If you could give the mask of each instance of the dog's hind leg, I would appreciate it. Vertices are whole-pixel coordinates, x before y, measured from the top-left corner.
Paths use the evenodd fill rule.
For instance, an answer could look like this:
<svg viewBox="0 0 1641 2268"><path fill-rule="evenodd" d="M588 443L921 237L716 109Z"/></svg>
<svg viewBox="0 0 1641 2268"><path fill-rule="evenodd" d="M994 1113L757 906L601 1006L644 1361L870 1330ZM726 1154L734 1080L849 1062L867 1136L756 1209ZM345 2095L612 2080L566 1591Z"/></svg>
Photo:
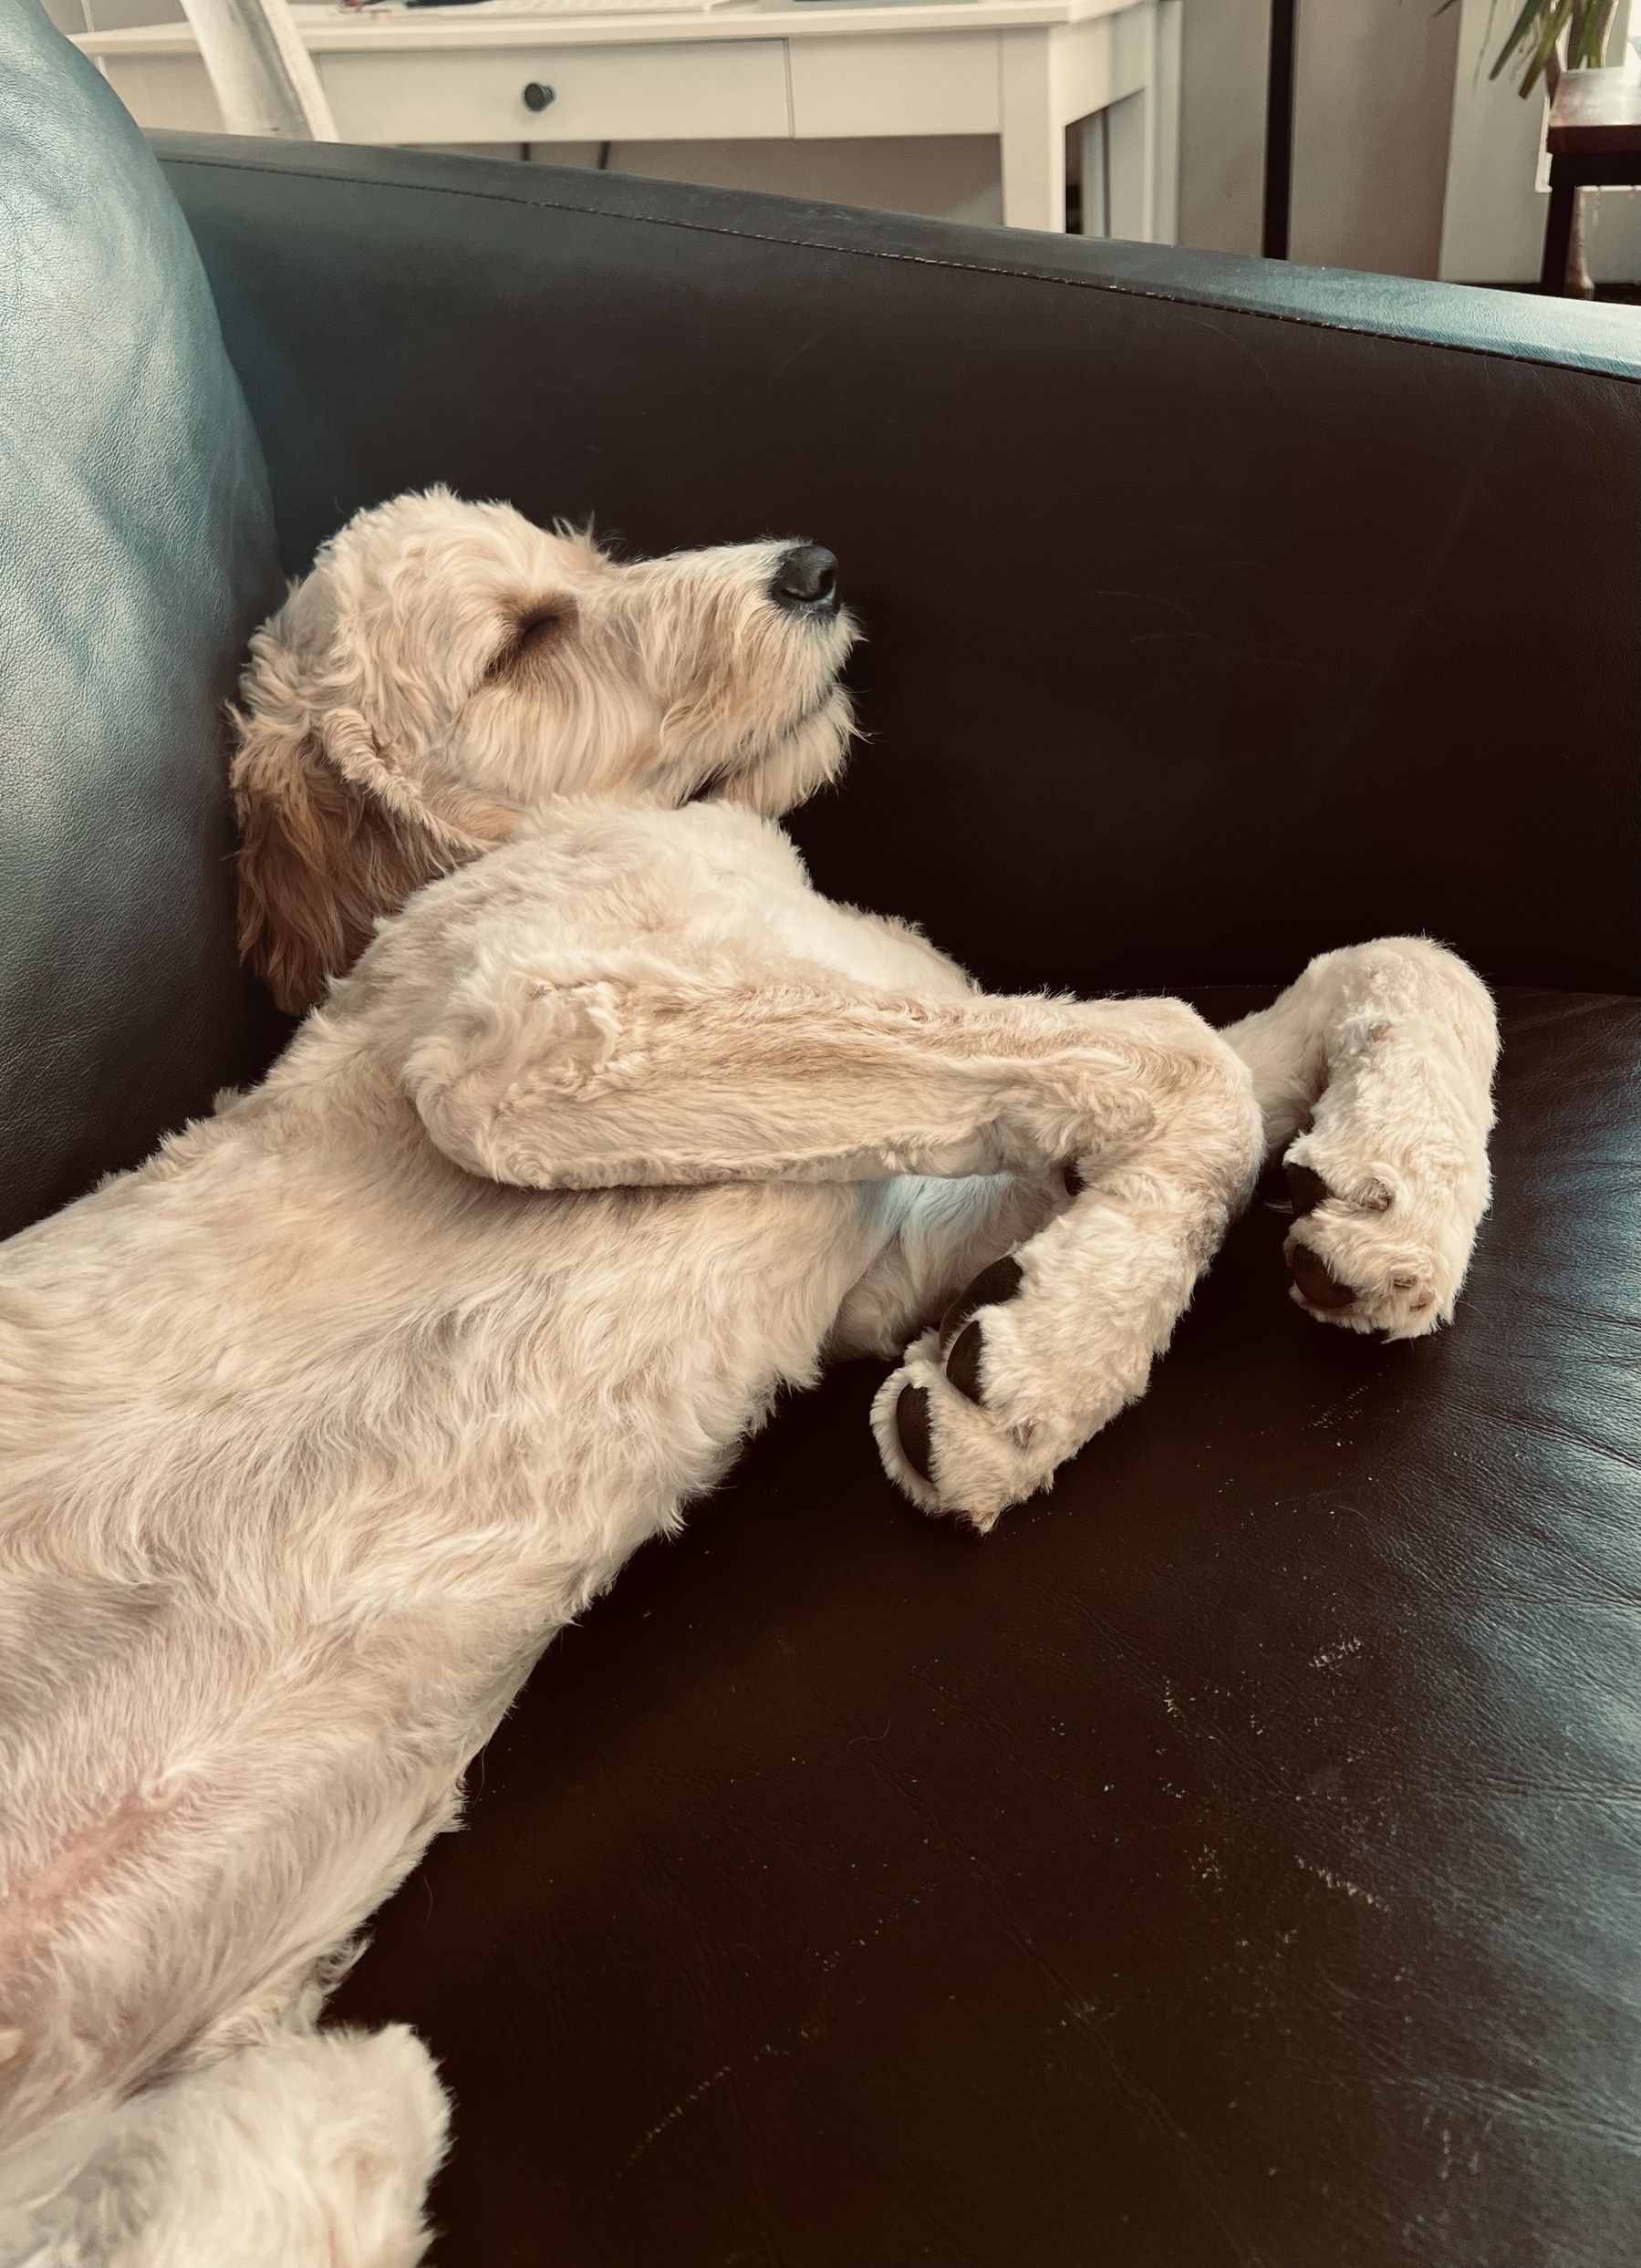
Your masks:
<svg viewBox="0 0 1641 2268"><path fill-rule="evenodd" d="M428 2053L404 2026L372 2034L287 2030L118 2102L87 2105L0 2165L0 2268L412 2268L428 2243L421 2201L444 2150L447 2107Z"/></svg>
<svg viewBox="0 0 1641 2268"><path fill-rule="evenodd" d="M1283 1146L1294 1223L1285 1243L1295 1301L1320 1320L1399 1338L1418 1337L1450 1319L1490 1192L1486 1140L1493 1119L1490 1087L1498 1049L1497 1021L1488 990L1459 958L1423 938L1390 938L1321 955L1271 1008L1244 1020L1221 1035L1251 1067L1270 1147Z"/></svg>

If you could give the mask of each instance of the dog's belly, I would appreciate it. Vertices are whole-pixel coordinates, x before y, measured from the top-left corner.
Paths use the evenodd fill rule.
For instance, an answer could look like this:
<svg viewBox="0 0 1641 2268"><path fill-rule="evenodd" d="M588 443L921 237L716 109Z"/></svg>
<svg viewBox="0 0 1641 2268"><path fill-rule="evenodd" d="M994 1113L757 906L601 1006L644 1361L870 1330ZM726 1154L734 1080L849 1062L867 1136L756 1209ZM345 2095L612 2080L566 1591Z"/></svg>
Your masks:
<svg viewBox="0 0 1641 2268"><path fill-rule="evenodd" d="M287 1160L279 1208L259 1220L236 1174L205 1161L189 1203L162 1172L102 1191L0 1254L0 1654L17 1673L0 1699L0 1773L13 1797L0 1860L16 1927L0 1936L0 2017L35 2044L16 2082L42 2114L75 2087L80 2041L134 2078L152 2040L201 2035L258 1996L293 1991L315 1954L358 1923L451 1815L460 1775L553 1632L611 1579L626 1556L714 1478L784 1382L812 1378L831 1317L888 1231L866 1193L843 1185L545 1195L452 1178L453 1203L394 1203L392 1177L317 1196ZM237 1904L228 1914L216 1886L232 1848ZM213 1967L195 1957L203 1930L227 1932ZM78 1928L117 1898L119 1928Z"/></svg>
<svg viewBox="0 0 1641 2268"><path fill-rule="evenodd" d="M358 1531L337 1586L388 1568L410 1581L417 1557L474 1528L499 1528L496 1550L551 1559L569 1612L687 1496L707 1486L782 1383L808 1383L842 1298L894 1231L870 1185L728 1185L689 1190L538 1193L476 1182L434 1160L421 1183L372 1175L305 1193L298 1162L288 1162L281 1206L261 1220L242 1207L228 1240L213 1202L186 1205L133 1175L13 1245L0 1264L0 1538L62 1569L103 1574L113 1551L186 1562L197 1580L254 1549L301 1554L306 1542Z"/></svg>
<svg viewBox="0 0 1641 2268"><path fill-rule="evenodd" d="M463 1752L501 1665L528 1655L611 1579L627 1556L714 1481L783 1383L810 1383L843 1297L895 1232L870 1185L727 1185L688 1191L533 1192L473 1181L422 1146L421 1173L361 1171L347 1186L333 1154L310 1173L299 1155L281 1160L279 1204L255 1206L259 1163L227 1129L180 1177L141 1173L95 1195L0 1252L0 1586L27 1571L34 1599L12 1633L20 1654L78 1657L85 1634L102 1661L203 1616L227 1632L265 1632L268 1661L325 1631L338 1677L361 1647L375 1659L376 1704L409 1712L433 1743ZM398 1678L391 1666L403 1650L444 1667L438 1685ZM109 1599L143 1599L129 1633L108 1623Z"/></svg>

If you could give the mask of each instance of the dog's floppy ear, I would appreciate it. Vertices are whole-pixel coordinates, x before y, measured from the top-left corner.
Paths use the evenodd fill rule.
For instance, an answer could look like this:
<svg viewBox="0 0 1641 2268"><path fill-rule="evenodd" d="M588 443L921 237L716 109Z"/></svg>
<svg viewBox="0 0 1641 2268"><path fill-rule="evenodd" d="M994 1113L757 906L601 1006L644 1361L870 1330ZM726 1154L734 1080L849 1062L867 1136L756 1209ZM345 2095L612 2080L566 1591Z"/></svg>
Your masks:
<svg viewBox="0 0 1641 2268"><path fill-rule="evenodd" d="M377 919L397 911L421 885L488 849L508 831L504 823L475 834L433 813L415 784L381 751L358 711L338 707L289 720L277 712L235 716L241 740L231 779L242 838L238 873L238 940L241 952L287 1012L303 1013L322 996L327 978L347 972L369 942Z"/></svg>

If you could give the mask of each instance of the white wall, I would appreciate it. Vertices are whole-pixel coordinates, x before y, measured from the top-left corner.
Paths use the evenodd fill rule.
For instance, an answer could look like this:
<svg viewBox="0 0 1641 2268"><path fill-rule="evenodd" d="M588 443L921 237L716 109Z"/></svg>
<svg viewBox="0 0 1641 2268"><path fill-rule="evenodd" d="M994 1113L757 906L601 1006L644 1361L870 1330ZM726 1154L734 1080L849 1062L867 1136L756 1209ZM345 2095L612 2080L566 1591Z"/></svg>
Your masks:
<svg viewBox="0 0 1641 2268"><path fill-rule="evenodd" d="M1261 248L1265 108L1268 67L1269 0L1184 0L1178 242L1199 248L1256 254Z"/></svg>
<svg viewBox="0 0 1641 2268"><path fill-rule="evenodd" d="M1459 16L1456 8L1438 14L1435 0L1299 0L1297 78L1290 254L1296 262L1432 278L1438 274Z"/></svg>
<svg viewBox="0 0 1641 2268"><path fill-rule="evenodd" d="M1441 235L1447 146L1459 25L1457 11L1437 14L1437 0L1299 0L1296 102L1290 250L1296 261L1392 273L1436 275ZM1185 0L1179 242L1207 249L1257 253L1261 239L1270 25L1270 0Z"/></svg>
<svg viewBox="0 0 1641 2268"><path fill-rule="evenodd" d="M1436 0L1299 0L1298 96L1291 230L1292 256L1317 264L1482 283L1531 283L1538 276L1547 199L1534 185L1544 119L1542 98L1520 99L1512 73L1490 83L1486 75L1517 10L1512 0L1468 0L1438 15ZM1256 253L1260 247L1270 0L1185 0L1179 241L1206 249ZM1641 192L1605 191L1585 198L1590 267L1598 281L1641 281ZM1608 57L1615 64L1622 54L1625 11L1620 6Z"/></svg>
<svg viewBox="0 0 1641 2268"><path fill-rule="evenodd" d="M1536 280L1541 264L1547 196L1535 187L1546 109L1541 93L1523 101L1515 90L1520 73L1514 67L1494 82L1488 76L1511 17L1497 0L1463 0L1439 269L1444 279L1489 283L1522 283ZM1641 195L1633 191L1605 191L1585 196L1586 259L1597 281L1641 281ZM1630 14L1619 7L1608 59L1615 64L1622 55Z"/></svg>

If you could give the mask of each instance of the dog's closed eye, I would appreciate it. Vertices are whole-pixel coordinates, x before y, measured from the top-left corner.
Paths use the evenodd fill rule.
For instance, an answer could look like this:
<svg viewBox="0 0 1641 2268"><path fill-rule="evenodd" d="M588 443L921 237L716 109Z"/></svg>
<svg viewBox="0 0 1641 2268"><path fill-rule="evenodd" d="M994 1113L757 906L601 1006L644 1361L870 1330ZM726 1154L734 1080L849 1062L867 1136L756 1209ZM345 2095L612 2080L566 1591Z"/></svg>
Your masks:
<svg viewBox="0 0 1641 2268"><path fill-rule="evenodd" d="M574 624L576 610L574 602L566 599L522 603L510 617L504 637L484 672L490 681L506 677L558 641Z"/></svg>

